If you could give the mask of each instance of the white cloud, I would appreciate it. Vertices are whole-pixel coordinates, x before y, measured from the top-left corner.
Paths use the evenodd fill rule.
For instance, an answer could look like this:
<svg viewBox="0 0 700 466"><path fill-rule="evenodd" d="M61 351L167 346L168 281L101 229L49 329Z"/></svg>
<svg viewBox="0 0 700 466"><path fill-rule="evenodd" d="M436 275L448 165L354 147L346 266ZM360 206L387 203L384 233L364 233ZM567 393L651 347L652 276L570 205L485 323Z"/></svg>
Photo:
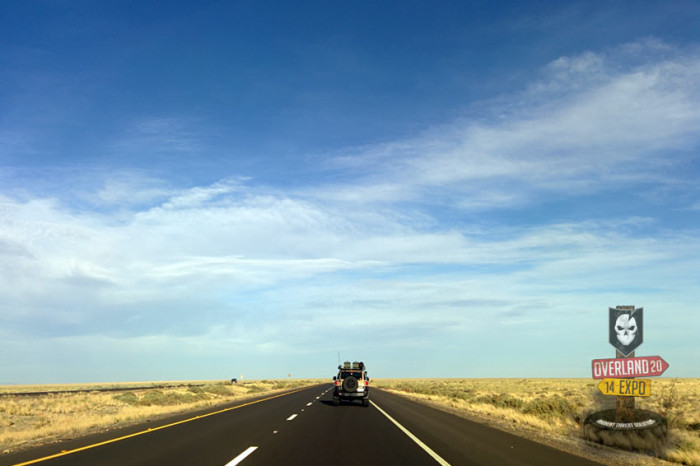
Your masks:
<svg viewBox="0 0 700 466"><path fill-rule="evenodd" d="M694 233L680 232L659 237L647 236L648 219L634 219L612 226L604 221L529 227L510 227L426 232L403 225L388 216L382 224L372 217L363 223L351 213L345 219L336 208L246 191L242 197L238 185L231 200L217 196L233 192L218 186L173 194L174 199L194 199L198 202L165 202L163 206L135 213L129 222L113 224L101 215L71 214L54 201L43 200L24 203L3 199L4 220L0 233L3 243L5 278L0 284L3 296L19 304L29 294L50 299L60 296L73 303L73 290L80 289L98 306L169 300L179 296L234 295L341 273L349 274L351 285L348 295L356 296L357 276L390 275L418 266L418 276L436 275L450 282L441 272L443 266L457 267L459 277L466 276L479 286L468 289L494 299L500 296L510 300L516 298L502 289L504 281L521 296L538 290L597 289L622 270L654 269L650 276L658 278L661 273L673 276L691 272L677 264L688 262L700 252L690 246ZM422 266L434 267L434 272L420 272ZM625 277L616 277L613 283L626 283ZM101 312L97 308L83 311L89 314Z"/></svg>
<svg viewBox="0 0 700 466"><path fill-rule="evenodd" d="M337 337L351 330L364 334L367 352L432 350L435 346L461 348L484 343L483 335L499 332L505 338L517 329L521 342L544 335L562 343L556 326L572 324L567 314L576 309L602 309L626 299L673 314L698 296L683 295L681 303L663 307L663 297L678 296L693 288L694 272L700 256L696 232L669 232L660 236L646 236L651 220L635 218L612 227L604 221L525 227L476 228L428 233L395 223L392 217L358 224L351 211L347 219L333 207L258 193L240 184L230 197L191 195L191 189L171 195L176 199L191 198L198 202L178 202L134 213L129 222L110 224L101 214L69 213L56 201L15 202L4 198L0 237L9 247L5 248L0 294L8 306L2 318L26 339L42 338L68 355L82 341L107 338L113 348L128 347L129 351L115 349L115 355L133 354L133 348L149 347L152 354L187 359L195 353L208 358L219 370L227 365L217 353L299 357L336 349ZM222 194L219 186L199 190ZM81 335L62 341L61 335Z"/></svg>
<svg viewBox="0 0 700 466"><path fill-rule="evenodd" d="M416 139L363 149L353 157L346 154L337 161L338 165L356 167L365 162L369 174L363 186L357 182L340 189L335 185L318 195L339 200L378 202L425 198L435 191L448 189L457 195L456 205L471 209L516 205L544 191L562 193L601 191L608 185L623 185L642 181L674 183L674 169L682 165L685 151L698 145L697 129L700 125L700 54L697 50L679 51L651 41L626 45L602 54L587 52L577 57L563 57L550 64L541 80L525 92L504 97L492 105L491 118L483 121L465 120L427 132Z"/></svg>

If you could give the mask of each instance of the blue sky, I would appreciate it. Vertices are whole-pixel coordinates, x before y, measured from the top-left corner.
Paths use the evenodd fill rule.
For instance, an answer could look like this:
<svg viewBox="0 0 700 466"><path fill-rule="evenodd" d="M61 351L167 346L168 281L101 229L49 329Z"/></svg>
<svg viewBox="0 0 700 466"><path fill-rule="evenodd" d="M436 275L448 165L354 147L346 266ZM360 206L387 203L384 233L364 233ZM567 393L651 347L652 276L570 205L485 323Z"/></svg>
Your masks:
<svg viewBox="0 0 700 466"><path fill-rule="evenodd" d="M246 378L331 377L338 358L365 361L374 377L590 377L590 359L615 356L607 334L608 306L632 304L645 308L645 340L637 355L661 355L670 363L669 376L700 377L700 182L700 55L700 4L693 2L307 2L155 2L22 1L2 3L0 17L0 383L19 383Z"/></svg>

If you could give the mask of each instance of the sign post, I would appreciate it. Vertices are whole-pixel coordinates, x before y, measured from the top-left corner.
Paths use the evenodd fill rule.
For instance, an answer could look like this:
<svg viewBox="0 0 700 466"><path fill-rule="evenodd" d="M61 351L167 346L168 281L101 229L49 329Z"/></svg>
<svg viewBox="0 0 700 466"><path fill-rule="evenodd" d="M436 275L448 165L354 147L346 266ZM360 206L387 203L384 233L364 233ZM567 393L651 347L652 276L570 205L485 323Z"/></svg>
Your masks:
<svg viewBox="0 0 700 466"><path fill-rule="evenodd" d="M635 357L635 351L643 342L643 309L632 306L619 306L609 309L609 342L616 349L615 358L593 360L591 366L593 378L597 380L597 388L603 395L614 396L616 400L616 409L606 409L590 414L584 421L584 437L590 440L629 449L636 439L647 443L649 438L657 438L662 445L667 439L668 428L666 419L656 413L642 409L635 410L635 397L647 397L651 395L651 380L645 377L661 376L670 366L661 356L645 356Z"/></svg>
<svg viewBox="0 0 700 466"><path fill-rule="evenodd" d="M620 397L634 397L638 396L643 397L648 397L651 393L651 379L635 379L613 378L601 379L597 386L601 393L605 395L612 395Z"/></svg>
<svg viewBox="0 0 700 466"><path fill-rule="evenodd" d="M616 358L634 358L634 350L643 342L643 308L637 309L633 306L618 306L614 309L609 307L609 336L610 342L616 349ZM618 395L616 402L616 418L617 422L634 422L635 418L635 400L634 396L624 396Z"/></svg>
<svg viewBox="0 0 700 466"><path fill-rule="evenodd" d="M643 377L660 376L668 369L669 365L664 359L659 356L644 356L642 357L614 358L615 359L597 359L592 361L592 379Z"/></svg>
<svg viewBox="0 0 700 466"><path fill-rule="evenodd" d="M621 355L620 357L631 357L636 348L643 343L643 308L635 309L635 306L618 306L615 308L609 308L609 341L617 350Z"/></svg>

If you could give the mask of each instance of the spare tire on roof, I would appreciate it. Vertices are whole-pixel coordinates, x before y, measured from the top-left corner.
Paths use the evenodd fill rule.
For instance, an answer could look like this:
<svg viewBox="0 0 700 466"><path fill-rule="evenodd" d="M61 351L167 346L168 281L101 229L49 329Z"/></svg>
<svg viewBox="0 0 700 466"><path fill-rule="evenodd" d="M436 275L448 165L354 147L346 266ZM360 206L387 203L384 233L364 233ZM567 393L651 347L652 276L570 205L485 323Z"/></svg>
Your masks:
<svg viewBox="0 0 700 466"><path fill-rule="evenodd" d="M342 384L342 387L345 392L353 392L357 390L359 384L357 379L353 376L348 376L350 377L345 378Z"/></svg>

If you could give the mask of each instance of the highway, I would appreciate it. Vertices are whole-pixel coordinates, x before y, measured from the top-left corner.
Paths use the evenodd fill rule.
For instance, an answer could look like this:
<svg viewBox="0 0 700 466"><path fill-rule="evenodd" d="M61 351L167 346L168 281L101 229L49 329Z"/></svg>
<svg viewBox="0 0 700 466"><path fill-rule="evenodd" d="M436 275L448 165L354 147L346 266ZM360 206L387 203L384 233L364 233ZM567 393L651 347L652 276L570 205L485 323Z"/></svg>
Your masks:
<svg viewBox="0 0 700 466"><path fill-rule="evenodd" d="M401 465L591 465L597 463L461 418L377 389L372 390L370 407L362 407L359 403L331 406L331 384L307 388L269 398L240 403L213 413L183 416L146 427L140 426L10 455L0 456L0 465L84 466L107 465L179 465L246 466L283 464L287 466L328 464Z"/></svg>

